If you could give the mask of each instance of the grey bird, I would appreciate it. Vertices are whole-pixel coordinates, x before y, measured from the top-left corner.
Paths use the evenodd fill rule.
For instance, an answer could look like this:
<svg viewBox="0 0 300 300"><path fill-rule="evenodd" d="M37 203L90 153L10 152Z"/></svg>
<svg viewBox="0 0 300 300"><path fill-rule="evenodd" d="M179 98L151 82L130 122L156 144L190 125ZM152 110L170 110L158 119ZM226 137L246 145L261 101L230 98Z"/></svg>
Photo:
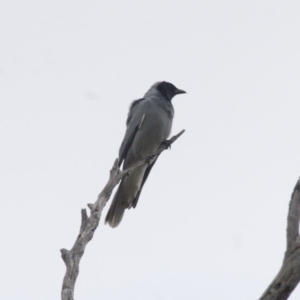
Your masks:
<svg viewBox="0 0 300 300"><path fill-rule="evenodd" d="M172 84L168 82L162 81L154 84L146 93L142 99L133 101L130 107L126 123L127 127L125 135L119 151L119 168L123 162L123 169L127 169L137 162L152 155L158 148L168 137L171 131L174 110L171 101L174 96L178 94L182 94L186 92L177 88ZM106 217L105 222L114 228L119 225L123 217L125 209L135 208L146 180L152 168L156 161L156 159L149 165L144 165L137 168L122 180L114 196L113 200Z"/></svg>

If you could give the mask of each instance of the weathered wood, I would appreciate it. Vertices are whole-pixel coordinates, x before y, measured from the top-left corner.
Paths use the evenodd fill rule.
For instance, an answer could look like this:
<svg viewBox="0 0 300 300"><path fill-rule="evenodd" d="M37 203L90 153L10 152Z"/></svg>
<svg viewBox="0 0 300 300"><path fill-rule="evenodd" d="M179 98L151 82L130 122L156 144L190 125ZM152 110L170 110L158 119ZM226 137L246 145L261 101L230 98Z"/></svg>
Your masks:
<svg viewBox="0 0 300 300"><path fill-rule="evenodd" d="M90 211L90 217L87 213L85 208L81 210L81 224L79 234L71 250L61 249L62 258L66 266L66 272L63 281L61 296L62 300L74 300L74 292L76 281L79 271L79 267L80 261L84 253L85 248L88 243L93 237L94 233L98 226L102 211L110 197L115 186L126 176L130 176L130 172L142 165L150 163L180 137L184 133L184 129L182 131L160 146L158 150L151 156L151 159L145 159L138 162L129 169L121 171L118 167L118 160L115 161L110 173L109 179L106 185L98 197L96 202L93 204L88 204Z"/></svg>
<svg viewBox="0 0 300 300"><path fill-rule="evenodd" d="M284 258L283 263L279 272L273 281L264 293L259 300L284 300L288 299L290 295L298 284L300 280L300 241L299 232L300 210L300 179L299 179L294 189L290 202L288 215L287 222L287 230L286 234L287 242L287 247Z"/></svg>

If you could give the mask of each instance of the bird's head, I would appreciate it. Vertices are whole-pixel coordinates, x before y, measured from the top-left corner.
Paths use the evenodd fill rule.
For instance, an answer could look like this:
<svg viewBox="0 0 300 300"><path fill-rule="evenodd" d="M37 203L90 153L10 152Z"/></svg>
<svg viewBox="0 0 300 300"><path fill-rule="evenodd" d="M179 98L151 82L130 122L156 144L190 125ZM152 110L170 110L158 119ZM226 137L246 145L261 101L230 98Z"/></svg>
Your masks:
<svg viewBox="0 0 300 300"><path fill-rule="evenodd" d="M168 82L164 81L160 82L158 82L156 88L167 100L171 101L174 96L180 94L186 93L186 92L182 90L177 88L172 84Z"/></svg>

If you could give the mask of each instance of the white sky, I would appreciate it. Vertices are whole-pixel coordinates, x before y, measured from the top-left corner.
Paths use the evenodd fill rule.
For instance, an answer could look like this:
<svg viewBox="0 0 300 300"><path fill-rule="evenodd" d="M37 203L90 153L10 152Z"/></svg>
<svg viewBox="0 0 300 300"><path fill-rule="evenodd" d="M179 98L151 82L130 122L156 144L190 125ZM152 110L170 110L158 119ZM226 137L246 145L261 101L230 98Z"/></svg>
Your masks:
<svg viewBox="0 0 300 300"><path fill-rule="evenodd" d="M81 208L94 201L105 183L125 132L125 122L130 101L141 97L155 81L168 80L189 93L174 98L175 115L173 133L186 129L186 133L159 159L144 188L137 209L128 211L120 226L115 231L101 223L82 260L75 292L75 299L146 300L161 299L242 300L258 299L280 269L285 249L286 219L289 199L300 172L300 17L300 2L282 1L221 1L113 1L89 2L0 2L0 60L1 212L0 223L2 234L0 281L1 285L0 298L7 300L48 300L59 299L65 268L59 248L71 249L79 230ZM300 287L289 299L300 299Z"/></svg>

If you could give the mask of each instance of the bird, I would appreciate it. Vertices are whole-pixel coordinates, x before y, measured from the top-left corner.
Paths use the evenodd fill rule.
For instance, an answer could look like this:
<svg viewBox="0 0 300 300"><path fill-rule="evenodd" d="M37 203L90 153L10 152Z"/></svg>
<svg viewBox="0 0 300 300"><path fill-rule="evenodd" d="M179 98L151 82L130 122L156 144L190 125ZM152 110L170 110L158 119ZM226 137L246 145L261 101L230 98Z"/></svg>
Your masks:
<svg viewBox="0 0 300 300"><path fill-rule="evenodd" d="M119 157L118 168L123 164L123 170L128 169L140 160L149 158L168 137L171 131L174 114L174 109L171 101L175 95L187 93L185 91L177 88L171 83L164 81L159 81L152 85L143 98L133 101L130 106L126 123L126 130L125 135L119 150ZM107 223L113 228L117 227L120 223L126 209L136 208L142 189L149 175L149 174L157 159L157 156L154 160L150 160L150 164L145 164L130 172L129 176L126 176L121 182L115 194L110 207L106 216L105 223Z"/></svg>

